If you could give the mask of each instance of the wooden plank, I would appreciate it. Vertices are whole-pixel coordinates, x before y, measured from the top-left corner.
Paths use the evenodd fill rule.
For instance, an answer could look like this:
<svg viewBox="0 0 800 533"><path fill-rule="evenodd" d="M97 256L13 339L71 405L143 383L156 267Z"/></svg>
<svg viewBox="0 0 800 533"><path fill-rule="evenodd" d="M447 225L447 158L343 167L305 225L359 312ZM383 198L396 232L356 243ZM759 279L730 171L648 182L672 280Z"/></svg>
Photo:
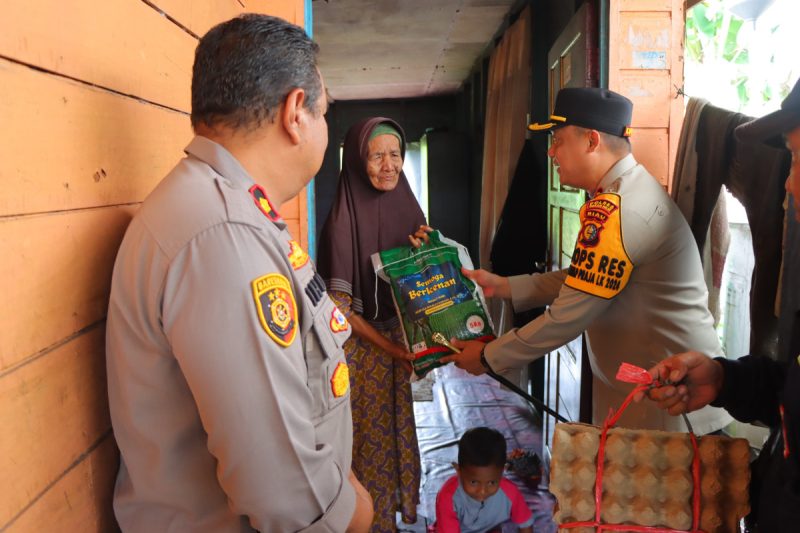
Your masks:
<svg viewBox="0 0 800 533"><path fill-rule="evenodd" d="M132 205L5 219L0 219L0 248L4 256L0 264L0 343L0 371L104 318L106 314L114 259L125 230L136 209Z"/></svg>
<svg viewBox="0 0 800 533"><path fill-rule="evenodd" d="M609 52L609 88L630 97L634 102L634 133L632 140L637 157L665 187L670 188L683 116L683 100L675 98L676 88L683 85L684 0L645 0L641 2L628 0L609 0L609 32L612 37Z"/></svg>
<svg viewBox="0 0 800 533"><path fill-rule="evenodd" d="M618 61L618 68L623 69L658 69L667 70L671 69L672 57L671 49L672 45L672 25L671 14L667 12L622 12L619 16L619 31L618 35L623 37L616 40Z"/></svg>
<svg viewBox="0 0 800 533"><path fill-rule="evenodd" d="M152 4L179 22L197 35L202 36L214 25L247 12L264 13L280 17L293 23L302 26L304 21L304 2L297 0L216 0L209 2L199 2L195 0L150 0Z"/></svg>
<svg viewBox="0 0 800 533"><path fill-rule="evenodd" d="M48 490L28 509L4 531L8 533L23 533L33 531L70 531L86 533L104 533L118 531L119 527L114 517L112 503L114 486L119 460L119 453L113 437L110 433L88 456L60 479Z"/></svg>
<svg viewBox="0 0 800 533"><path fill-rule="evenodd" d="M13 480L13 490L5 490L0 502L0 524L5 525L41 493L50 484L57 479L110 428L107 396L104 349L105 328L99 325L56 349L0 377L0 418L3 422L3 430L0 434L0 457L6 458L0 464L0 480Z"/></svg>
<svg viewBox="0 0 800 533"><path fill-rule="evenodd" d="M309 227L308 222L308 199L306 187L298 194L299 204L299 214L298 218L300 227L299 232L299 236L301 245L305 250L309 250L308 237L308 231Z"/></svg>
<svg viewBox="0 0 800 533"><path fill-rule="evenodd" d="M633 101L633 112L632 125L634 129L638 127L646 127L667 128L670 124L670 113L674 90L672 90L670 73L666 71L648 71L626 70L620 72L619 78L621 86L625 87L625 95Z"/></svg>
<svg viewBox="0 0 800 533"><path fill-rule="evenodd" d="M286 202L279 207L278 211L282 217L287 220L296 219L298 218L300 211L300 201L299 196L305 194L305 188L296 197Z"/></svg>
<svg viewBox="0 0 800 533"><path fill-rule="evenodd" d="M308 250L308 231L307 208L307 193L306 188L303 188L296 197L280 206L278 211L290 226L290 231L295 239L304 249Z"/></svg>
<svg viewBox="0 0 800 533"><path fill-rule="evenodd" d="M212 27L221 22L235 17L247 11L238 0L216 0L209 2L199 2L195 0L149 0L154 6L176 20L182 25L201 37Z"/></svg>
<svg viewBox="0 0 800 533"><path fill-rule="evenodd" d="M664 128L650 129L638 128L630 138L634 155L637 161L643 165L664 187L667 187L669 176L669 153L667 146L669 135L668 130Z"/></svg>
<svg viewBox="0 0 800 533"><path fill-rule="evenodd" d="M684 87L684 59L685 37L685 13L683 3L679 0L673 0L672 21L673 43L672 54L671 87L669 140L668 175L667 188L671 192L678 145L685 112L685 106L683 98L677 98L677 88Z"/></svg>
<svg viewBox="0 0 800 533"><path fill-rule="evenodd" d="M0 55L58 73L187 112L190 108L190 81L196 39L145 3L138 0L85 0L78 2L56 2L44 0L5 0L2 7L3 29L0 33Z"/></svg>
<svg viewBox="0 0 800 533"><path fill-rule="evenodd" d="M619 5L619 9L622 11L671 11L672 7L672 0L620 0Z"/></svg>
<svg viewBox="0 0 800 533"><path fill-rule="evenodd" d="M288 232L291 234L292 238L298 242L300 242L300 236L301 234L299 221L296 219L289 219L291 220L286 220Z"/></svg>
<svg viewBox="0 0 800 533"><path fill-rule="evenodd" d="M143 199L183 155L182 150L192 138L191 126L186 115L44 73L0 59L0 116L4 117L0 136L0 216L14 215L139 202Z"/></svg>

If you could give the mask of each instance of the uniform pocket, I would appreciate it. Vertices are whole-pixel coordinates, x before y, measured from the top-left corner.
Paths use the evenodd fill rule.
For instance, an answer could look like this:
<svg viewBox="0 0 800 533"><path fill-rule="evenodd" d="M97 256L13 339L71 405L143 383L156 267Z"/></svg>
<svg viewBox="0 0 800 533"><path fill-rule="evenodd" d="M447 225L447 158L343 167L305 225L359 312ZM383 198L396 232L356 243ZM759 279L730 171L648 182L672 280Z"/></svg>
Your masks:
<svg viewBox="0 0 800 533"><path fill-rule="evenodd" d="M321 367L318 374L321 380L320 387L322 395L322 405L329 411L348 399L350 386L349 372L342 346L349 336L349 327L346 335L341 331L336 331L339 327L335 319L336 309L332 301L325 297L317 313L314 318L313 333L318 341L322 352ZM311 375L311 368L308 373Z"/></svg>

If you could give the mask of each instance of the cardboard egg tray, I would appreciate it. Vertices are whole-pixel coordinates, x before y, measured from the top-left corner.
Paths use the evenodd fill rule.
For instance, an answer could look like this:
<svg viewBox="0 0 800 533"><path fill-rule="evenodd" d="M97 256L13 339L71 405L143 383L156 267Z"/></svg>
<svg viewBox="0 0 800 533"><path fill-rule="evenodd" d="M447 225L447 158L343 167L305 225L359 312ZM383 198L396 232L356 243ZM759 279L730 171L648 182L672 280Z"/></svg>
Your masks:
<svg viewBox="0 0 800 533"><path fill-rule="evenodd" d="M681 531L692 530L692 497L694 485L692 474L693 449L689 434L618 428L610 428L607 435L603 473L600 523L663 527ZM749 513L748 490L750 478L748 441L721 436L697 437L700 462L700 529L707 533L736 532L739 519ZM579 423L561 424L555 426L552 450L550 489L558 501L554 519L558 525L595 520L595 485L601 428ZM561 531L579 532L593 532L595 527L578 527Z"/></svg>

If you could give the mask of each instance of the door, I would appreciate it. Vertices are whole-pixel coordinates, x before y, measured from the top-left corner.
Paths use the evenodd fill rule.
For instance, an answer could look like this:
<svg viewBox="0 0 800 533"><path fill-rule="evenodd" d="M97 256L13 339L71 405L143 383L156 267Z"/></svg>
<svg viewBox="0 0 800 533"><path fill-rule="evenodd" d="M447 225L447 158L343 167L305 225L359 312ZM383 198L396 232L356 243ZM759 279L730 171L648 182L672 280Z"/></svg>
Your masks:
<svg viewBox="0 0 800 533"><path fill-rule="evenodd" d="M596 8L593 2L587 2L577 11L548 54L548 89L549 109L552 113L556 94L562 87L598 86L598 49ZM591 419L591 375L584 351L582 335L547 355L545 362L545 403L571 421ZM548 159L548 246L547 269L552 270L568 268L580 226L579 211L585 200L585 191L561 185L553 162ZM556 419L550 415L545 415L544 422L545 447L551 446L553 430ZM582 396L588 408L581 409ZM588 376L582 380L582 373Z"/></svg>

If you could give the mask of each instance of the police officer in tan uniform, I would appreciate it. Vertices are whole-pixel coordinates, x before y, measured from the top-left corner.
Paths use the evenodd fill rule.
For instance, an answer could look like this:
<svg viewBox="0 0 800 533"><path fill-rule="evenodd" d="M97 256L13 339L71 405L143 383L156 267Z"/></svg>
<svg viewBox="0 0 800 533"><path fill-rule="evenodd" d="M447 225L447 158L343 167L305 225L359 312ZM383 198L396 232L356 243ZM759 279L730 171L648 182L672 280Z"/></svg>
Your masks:
<svg viewBox="0 0 800 533"><path fill-rule="evenodd" d="M466 274L482 286L487 296L510 298L516 312L549 304L545 314L485 345L475 341L455 343L465 351L448 359L478 375L490 368L499 373L522 366L579 336L584 330L588 332L590 361L593 373L593 422L602 423L611 408L618 408L632 388L614 379L622 361L645 368L674 353L701 346L709 353L722 355L707 303L707 293L697 247L684 217L657 181L630 154L632 103L626 98L609 90L592 88L564 88L558 93L553 113L546 124L531 124L530 129L553 132L549 155L559 170L560 183L588 191L589 199L580 210L581 225L570 267L561 271L504 278L479 269ZM683 420L671 416L644 402L626 410L619 421L620 426L685 431ZM689 415L695 432L701 434L719 430L732 420L720 409L709 407Z"/></svg>
<svg viewBox="0 0 800 533"><path fill-rule="evenodd" d="M274 17L247 15L217 26L201 39L196 52L192 84L192 123L196 136L186 148L186 155L147 198L127 230L115 264L107 326L108 385L112 422L121 455L113 506L122 531L144 532L169 531L366 532L372 517L371 499L350 471L352 436L348 369L341 346L351 333L349 324L330 299L308 255L292 237L275 208L296 195L319 169L327 142L325 90L316 63L317 47L300 28Z"/></svg>

